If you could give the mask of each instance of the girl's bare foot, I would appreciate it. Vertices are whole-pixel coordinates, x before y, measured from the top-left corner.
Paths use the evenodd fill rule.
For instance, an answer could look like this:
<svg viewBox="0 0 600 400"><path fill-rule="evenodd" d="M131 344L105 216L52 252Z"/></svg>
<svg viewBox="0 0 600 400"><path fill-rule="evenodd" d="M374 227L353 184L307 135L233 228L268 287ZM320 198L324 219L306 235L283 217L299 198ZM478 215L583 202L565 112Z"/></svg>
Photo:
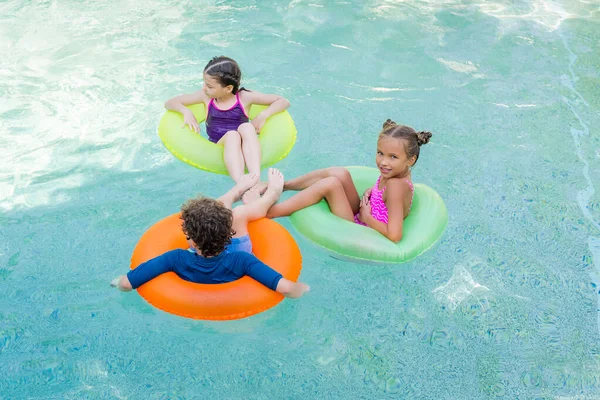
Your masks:
<svg viewBox="0 0 600 400"><path fill-rule="evenodd" d="M252 187L255 186L258 181L259 178L257 174L253 173L250 173L243 175L236 183L234 187L240 191L240 195L246 191Z"/></svg>
<svg viewBox="0 0 600 400"><path fill-rule="evenodd" d="M283 191L284 183L284 177L282 173L278 169L274 168L270 168L268 172L268 183L267 190L272 191L277 201L281 195Z"/></svg>
<svg viewBox="0 0 600 400"><path fill-rule="evenodd" d="M272 199L273 203L279 199L283 190L284 180L283 174L277 168L270 168L268 172L268 183L259 182L245 192L242 196L242 200L245 205L260 198L260 194L269 195ZM264 190L260 189L262 185L266 186Z"/></svg>

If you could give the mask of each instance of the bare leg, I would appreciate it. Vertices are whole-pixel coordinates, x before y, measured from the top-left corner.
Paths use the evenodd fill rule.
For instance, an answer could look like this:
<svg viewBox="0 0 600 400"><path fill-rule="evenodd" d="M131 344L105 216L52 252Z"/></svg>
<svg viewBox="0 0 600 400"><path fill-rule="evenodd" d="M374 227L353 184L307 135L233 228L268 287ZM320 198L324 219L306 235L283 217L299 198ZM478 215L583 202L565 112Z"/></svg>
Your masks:
<svg viewBox="0 0 600 400"><path fill-rule="evenodd" d="M294 212L320 202L323 198L327 201L331 212L336 215L349 221L354 221L354 213L344 190L343 185L337 177L330 176L319 181L283 202L275 205L270 208L267 214L267 218L275 218L284 216L288 216Z"/></svg>
<svg viewBox="0 0 600 400"><path fill-rule="evenodd" d="M261 152L260 143L255 129L253 125L249 123L244 123L237 128L242 140L242 151L247 169L250 173L256 173L260 178ZM255 200L267 190L267 182L258 182L252 191L242 198L245 204ZM253 192L257 190L257 194Z"/></svg>
<svg viewBox="0 0 600 400"><path fill-rule="evenodd" d="M359 211L360 203L360 197L352 180L350 173L346 168L340 167L329 167L331 168L322 169L314 171L294 179L285 182L284 186L284 190L303 190L323 179L329 177L336 177L341 183L349 203L354 214L355 214Z"/></svg>
<svg viewBox="0 0 600 400"><path fill-rule="evenodd" d="M223 203L225 207L231 209L233 205L242 195L245 192L250 188L255 185L258 180L258 175L250 173L242 176L237 182L228 192L221 196L217 199Z"/></svg>
<svg viewBox="0 0 600 400"><path fill-rule="evenodd" d="M251 123L244 123L239 126L238 130L242 143L242 152L248 171L248 172L260 175L261 151L260 142L259 144L258 136L254 127Z"/></svg>
<svg viewBox="0 0 600 400"><path fill-rule="evenodd" d="M242 141L240 135L237 131L228 131L217 143L224 145L224 162L231 178L236 182L244 175L244 160L242 152Z"/></svg>
<svg viewBox="0 0 600 400"><path fill-rule="evenodd" d="M274 168L270 168L268 174L268 187L263 196L252 202L241 206L236 207L233 211L234 218L233 223L233 228L237 234L233 237L240 237L245 235L248 233L247 224L252 221L265 217L269 209L279 198L283 190L284 178L280 171Z"/></svg>

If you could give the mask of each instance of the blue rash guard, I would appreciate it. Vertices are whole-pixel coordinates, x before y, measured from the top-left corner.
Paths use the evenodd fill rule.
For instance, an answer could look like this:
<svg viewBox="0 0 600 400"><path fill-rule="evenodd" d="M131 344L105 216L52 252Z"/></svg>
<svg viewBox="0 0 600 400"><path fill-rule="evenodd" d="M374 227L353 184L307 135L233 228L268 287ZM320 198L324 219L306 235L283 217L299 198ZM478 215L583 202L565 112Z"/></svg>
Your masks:
<svg viewBox="0 0 600 400"><path fill-rule="evenodd" d="M249 276L270 289L275 290L282 275L257 259L254 255L242 251L229 252L225 251L214 257L206 258L192 251L177 249L165 253L140 265L126 275L134 289L162 274L170 271L174 272L182 279L196 283L213 284L232 282L244 276Z"/></svg>

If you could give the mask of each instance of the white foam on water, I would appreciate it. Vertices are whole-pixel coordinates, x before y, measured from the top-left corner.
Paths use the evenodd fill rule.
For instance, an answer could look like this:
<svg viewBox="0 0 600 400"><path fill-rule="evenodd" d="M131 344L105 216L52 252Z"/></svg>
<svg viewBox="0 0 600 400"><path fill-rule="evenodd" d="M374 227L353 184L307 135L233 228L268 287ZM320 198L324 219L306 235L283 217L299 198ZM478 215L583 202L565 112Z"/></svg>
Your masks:
<svg viewBox="0 0 600 400"><path fill-rule="evenodd" d="M391 88L377 87L373 87L369 89L376 92L389 92L404 91L408 91L412 89L404 88Z"/></svg>
<svg viewBox="0 0 600 400"><path fill-rule="evenodd" d="M436 23L435 15L441 8L451 12L476 7L483 13L509 24L521 21L530 21L538 24L551 31L557 30L565 19L572 18L591 18L594 12L582 9L581 4L595 4L593 0L587 1L583 0L570 4L570 10L566 10L564 5L556 0L533 0L521 3L527 6L526 10L517 9L513 1L482 1L478 3L466 5L460 0L424 0L417 3L409 0L378 0L371 2L371 12L380 18L406 19L410 18L407 8L424 16L431 16L428 21L423 20L424 26L430 26ZM521 36L524 40L528 39Z"/></svg>
<svg viewBox="0 0 600 400"><path fill-rule="evenodd" d="M370 91L387 93L388 92L398 92L421 91L432 91L437 89L435 87L423 88L412 88L408 87L402 88L393 88L379 87L375 87L364 85L354 83L350 83L351 86L362 88Z"/></svg>
<svg viewBox="0 0 600 400"><path fill-rule="evenodd" d="M532 21L545 27L552 31L558 29L563 21L568 18L575 17L576 15L566 11L560 3L550 0L534 0L529 3L530 11L523 13L519 13L508 4L495 3L491 2L478 4L480 11L486 14L502 20L521 20Z"/></svg>
<svg viewBox="0 0 600 400"><path fill-rule="evenodd" d="M78 4L57 2L50 5L36 4L10 11L14 18L4 20L0 27L0 53L12 56L0 58L0 139L0 210L9 210L18 206L31 207L68 200L69 196L62 192L93 178L91 172L86 175L76 170L112 169L127 171L140 170L134 161L139 149L155 140L156 125L163 111L162 100L154 98L159 79L168 82L178 79L167 74L156 74L155 53L163 56L171 39L178 37L188 22L184 5L177 7L149 1L142 13L136 3L127 1L118 16L103 9L91 9L82 14ZM167 157L150 157L144 168L151 168L171 161ZM152 25L152 29L138 29L131 33L134 25ZM0 6L3 15L7 7Z"/></svg>
<svg viewBox="0 0 600 400"><path fill-rule="evenodd" d="M451 311L455 311L462 303L470 299L478 302L483 310L485 306L481 299L487 297L491 292L489 288L476 282L464 266L460 265L456 265L452 276L447 283L435 288L432 292L437 300L446 305Z"/></svg>
<svg viewBox="0 0 600 400"><path fill-rule="evenodd" d="M331 46L338 48L344 49L352 51L354 50L348 47L343 45L339 45L337 44L331 43Z"/></svg>
<svg viewBox="0 0 600 400"><path fill-rule="evenodd" d="M447 67L457 72L469 74L477 71L477 67L473 63L469 61L463 62L448 60L441 58L437 58L436 60Z"/></svg>
<svg viewBox="0 0 600 400"><path fill-rule="evenodd" d="M531 44L534 44L534 39L518 35L516 37L524 40Z"/></svg>
<svg viewBox="0 0 600 400"><path fill-rule="evenodd" d="M516 104L514 105L518 108L530 108L537 107L537 105L535 104Z"/></svg>
<svg viewBox="0 0 600 400"><path fill-rule="evenodd" d="M391 101L412 102L416 102L423 101L419 99L405 100L401 100L396 98L390 97L375 97L359 99L355 98L351 98L346 96L336 94L335 97L342 98L350 101L359 103L370 102L382 102Z"/></svg>

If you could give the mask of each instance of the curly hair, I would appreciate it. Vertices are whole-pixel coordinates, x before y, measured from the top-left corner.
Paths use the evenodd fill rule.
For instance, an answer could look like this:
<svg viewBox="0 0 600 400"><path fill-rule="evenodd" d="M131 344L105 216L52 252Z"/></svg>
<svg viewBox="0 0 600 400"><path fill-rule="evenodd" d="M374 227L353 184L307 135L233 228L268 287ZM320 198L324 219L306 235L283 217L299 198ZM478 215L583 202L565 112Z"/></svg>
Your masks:
<svg viewBox="0 0 600 400"><path fill-rule="evenodd" d="M426 131L416 131L412 128L404 125L399 125L390 119L384 122L382 131L380 132L380 136L387 136L399 139L403 139L407 142L405 147L407 159L415 156L415 164L418 159L421 146L428 143L433 133Z"/></svg>
<svg viewBox="0 0 600 400"><path fill-rule="evenodd" d="M221 202L210 198L201 197L189 200L181 208L182 229L188 240L191 239L203 256L208 257L216 256L224 251L226 245L231 243L231 239L235 232L232 228L233 218L232 210L228 209Z"/></svg>

